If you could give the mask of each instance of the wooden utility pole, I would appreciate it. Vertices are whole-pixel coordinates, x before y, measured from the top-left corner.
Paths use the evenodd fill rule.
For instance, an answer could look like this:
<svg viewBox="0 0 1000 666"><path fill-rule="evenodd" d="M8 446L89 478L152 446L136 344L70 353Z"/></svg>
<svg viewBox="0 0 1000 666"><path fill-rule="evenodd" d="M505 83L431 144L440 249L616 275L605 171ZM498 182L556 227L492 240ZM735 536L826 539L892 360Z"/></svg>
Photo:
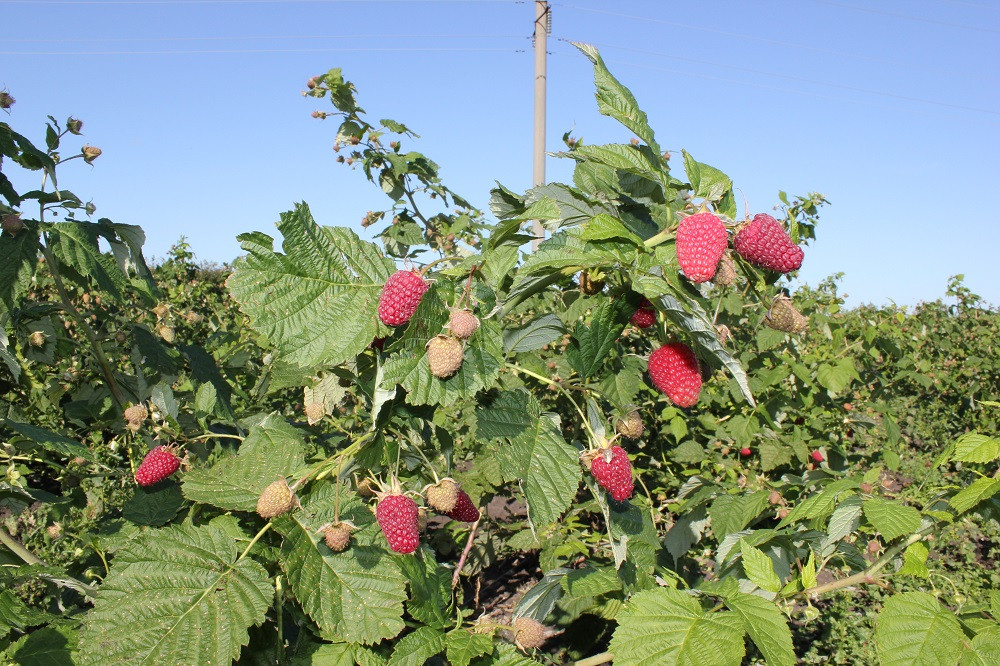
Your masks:
<svg viewBox="0 0 1000 666"><path fill-rule="evenodd" d="M534 29L535 72L534 89L534 130L533 153L533 187L545 184L545 144L546 122L546 56L547 36L550 26L550 6L546 0L536 0L536 15ZM544 233L541 221L536 219L532 223L532 232L535 238L532 242L532 251L536 251Z"/></svg>

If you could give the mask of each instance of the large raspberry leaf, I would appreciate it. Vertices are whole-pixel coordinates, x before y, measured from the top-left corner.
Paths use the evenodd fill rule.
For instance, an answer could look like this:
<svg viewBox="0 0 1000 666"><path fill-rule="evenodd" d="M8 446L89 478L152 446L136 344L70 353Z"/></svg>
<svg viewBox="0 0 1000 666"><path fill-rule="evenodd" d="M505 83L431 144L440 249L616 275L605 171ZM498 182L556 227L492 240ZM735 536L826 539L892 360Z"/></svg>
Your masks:
<svg viewBox="0 0 1000 666"><path fill-rule="evenodd" d="M26 222L25 226L16 236L6 233L0 235L0 315L17 307L22 296L28 292L38 264L39 235L37 223Z"/></svg>
<svg viewBox="0 0 1000 666"><path fill-rule="evenodd" d="M300 432L286 423L282 417L273 414L264 418L259 424L252 426L236 454L223 458L209 468L195 468L185 474L183 486L184 496L191 500L213 505L227 510L254 511L261 492L280 477L287 477L304 466L303 439Z"/></svg>
<svg viewBox="0 0 1000 666"><path fill-rule="evenodd" d="M301 368L303 377L309 376L309 370L333 366L351 359L364 350L380 332L384 336L389 331L377 323L376 310L382 286L395 270L393 262L382 255L375 245L360 240L355 233L346 228L320 227L314 221L306 204L298 204L294 211L283 213L278 228L283 235L282 253L273 251L273 238L257 231L239 236L243 248L248 254L235 262L227 286L254 328L276 347L279 362Z"/></svg>
<svg viewBox="0 0 1000 666"><path fill-rule="evenodd" d="M402 619L406 582L395 557L376 544L380 534L372 512L353 496L341 496L339 518L352 521L358 530L352 534L350 547L337 554L326 547L319 527L334 522L337 486L325 483L302 499L302 508L276 520L275 525L285 538L282 548L281 562L294 594L326 640L371 644L396 636L405 627Z"/></svg>
<svg viewBox="0 0 1000 666"><path fill-rule="evenodd" d="M746 650L743 641L744 631L740 617L729 611L705 613L695 597L679 590L660 588L641 592L633 596L617 616L618 624L610 645L610 651L614 654L616 666L651 664L670 666L681 664L698 664L702 666L739 666Z"/></svg>
<svg viewBox="0 0 1000 666"><path fill-rule="evenodd" d="M509 482L517 481L525 494L529 517L536 528L541 528L556 521L569 506L576 494L582 476L577 450L565 442L562 436L559 417L551 413L543 413L537 401L525 391L508 391L501 394L487 407L479 408L476 412L478 423L477 437L481 440L505 439L507 443L497 448L496 453L504 479Z"/></svg>
<svg viewBox="0 0 1000 666"><path fill-rule="evenodd" d="M962 655L965 636L959 623L952 612L946 608L932 595L922 592L905 592L894 596L886 602L876 621L875 640L876 652L882 666L909 666L915 664L956 664Z"/></svg>
<svg viewBox="0 0 1000 666"><path fill-rule="evenodd" d="M228 665L240 655L241 647L249 642L248 628L264 621L266 611L273 599L273 589L267 573L261 565L248 557L238 558L237 541L216 526L210 524L199 527L183 525L150 531L118 553L90 611L85 615L77 663L82 665L127 664L173 664Z"/></svg>
<svg viewBox="0 0 1000 666"><path fill-rule="evenodd" d="M740 617L747 632L766 659L767 664L777 666L794 666L797 660L794 651L792 637L786 617L774 603L756 595L737 592L733 592L725 595L726 606Z"/></svg>

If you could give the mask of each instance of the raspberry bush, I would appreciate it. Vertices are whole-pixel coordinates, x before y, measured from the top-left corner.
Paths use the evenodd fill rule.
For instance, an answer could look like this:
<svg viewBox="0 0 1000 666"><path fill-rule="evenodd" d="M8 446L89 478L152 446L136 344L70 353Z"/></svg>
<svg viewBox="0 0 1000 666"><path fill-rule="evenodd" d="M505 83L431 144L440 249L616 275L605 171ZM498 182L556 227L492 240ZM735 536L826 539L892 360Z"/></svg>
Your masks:
<svg viewBox="0 0 1000 666"><path fill-rule="evenodd" d="M259 231L239 236L245 255L222 271L195 271L183 244L153 272L142 257L142 229L91 217L94 206L55 186L57 167L76 156L92 164L102 153L88 144L68 158L62 144L81 132L81 121L50 122L43 151L0 122L2 164L42 174L42 187L21 194L7 175L0 178L0 360L6 476L1 486L0 655L11 663L318 664L683 664L795 663L812 657L823 606L847 590L872 591L867 637L849 659L887 663L992 663L1000 647L1000 599L991 580L966 582L973 597L942 594L932 538L965 525L990 525L1000 515L995 373L981 354L941 357L903 312L863 311L847 321L833 281L791 294L785 274L800 267L824 198L780 196L783 219L737 212L731 179L682 151L682 174L663 151L637 102L590 46L579 47L594 66L598 108L636 139L596 146L568 137L561 157L576 162L572 184L550 183L519 194L498 184L486 214L442 184L436 163L408 147L417 136L394 119L370 123L339 69L309 80L307 99L333 103L313 116L336 124L337 161L360 171L388 196L387 210L364 214L373 243L348 228L318 225L303 202L280 216L277 239ZM989 328L996 315L955 285L960 312L927 311L933 321ZM944 434L921 484L905 484L915 437ZM917 411L938 384L947 405L935 429L922 427ZM525 252L531 220L541 220L550 235L533 254ZM941 383L929 358L962 378Z"/></svg>

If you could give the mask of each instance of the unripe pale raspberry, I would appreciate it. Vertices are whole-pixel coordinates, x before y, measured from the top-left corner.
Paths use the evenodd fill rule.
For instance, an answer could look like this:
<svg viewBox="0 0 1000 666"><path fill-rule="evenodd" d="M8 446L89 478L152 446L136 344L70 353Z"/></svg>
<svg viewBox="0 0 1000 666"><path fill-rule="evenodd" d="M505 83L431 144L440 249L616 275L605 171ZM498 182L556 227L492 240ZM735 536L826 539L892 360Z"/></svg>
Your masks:
<svg viewBox="0 0 1000 666"><path fill-rule="evenodd" d="M135 479L140 486L148 486L163 480L173 474L179 469L180 461L172 448L167 446L158 446L149 451L135 473Z"/></svg>
<svg viewBox="0 0 1000 666"><path fill-rule="evenodd" d="M328 526L323 530L324 540L327 546L334 552L342 552L348 546L353 529L353 525L347 522L338 522Z"/></svg>
<svg viewBox="0 0 1000 666"><path fill-rule="evenodd" d="M84 145L81 150L85 162L89 164L98 158L102 153L101 149L93 146Z"/></svg>
<svg viewBox="0 0 1000 666"><path fill-rule="evenodd" d="M436 511L443 514L447 514L454 509L458 499L459 487L455 481L449 478L444 478L436 484L428 486L425 491L425 495L428 505Z"/></svg>
<svg viewBox="0 0 1000 666"><path fill-rule="evenodd" d="M480 327L480 321L469 309L453 309L447 327L452 335L461 340L469 339Z"/></svg>
<svg viewBox="0 0 1000 666"><path fill-rule="evenodd" d="M381 293L378 308L378 315L382 322L390 326L396 326L406 324L414 314L428 286L421 276L414 271L401 270L393 274L386 282Z"/></svg>
<svg viewBox="0 0 1000 666"><path fill-rule="evenodd" d="M723 254L716 269L715 273L712 279L713 283L720 286L728 286L736 283L737 275L735 265L730 252L726 250Z"/></svg>
<svg viewBox="0 0 1000 666"><path fill-rule="evenodd" d="M45 334L41 331L33 331L29 336L29 344L34 347L39 348L45 345L46 338Z"/></svg>
<svg viewBox="0 0 1000 666"><path fill-rule="evenodd" d="M175 340L176 336L176 332L174 327L166 325L161 325L157 329L160 336L163 340L169 344L172 344Z"/></svg>
<svg viewBox="0 0 1000 666"><path fill-rule="evenodd" d="M697 402L702 383L699 364L695 355L691 348L680 342L665 344L651 353L648 364L648 371L653 384L673 402L680 407L690 407Z"/></svg>
<svg viewBox="0 0 1000 666"><path fill-rule="evenodd" d="M751 263L770 270L785 273L797 270L801 265L804 254L801 248L794 244L782 225L769 215L762 213L756 215L750 223L738 231L734 239L734 247L741 256Z"/></svg>
<svg viewBox="0 0 1000 666"><path fill-rule="evenodd" d="M323 404L319 402L312 402L304 406L304 411L309 425L314 425L323 419L326 414L325 409Z"/></svg>
<svg viewBox="0 0 1000 666"><path fill-rule="evenodd" d="M70 117L67 121L66 127L68 131L75 135L80 135L83 125L83 120L77 119Z"/></svg>
<svg viewBox="0 0 1000 666"><path fill-rule="evenodd" d="M584 270L579 275L578 281L581 292L588 295L594 295L600 293L605 288L606 284L604 280L591 276L590 271Z"/></svg>
<svg viewBox="0 0 1000 666"><path fill-rule="evenodd" d="M678 262L686 277L693 282L700 283L711 279L714 275L728 243L728 236L725 225L720 218L708 211L687 217L680 222L676 234L676 249Z"/></svg>
<svg viewBox="0 0 1000 666"><path fill-rule="evenodd" d="M637 439L641 437L644 431L644 426L641 417L637 411L633 410L626 415L623 419L616 420L615 425L616 431L625 437L632 439Z"/></svg>
<svg viewBox="0 0 1000 666"><path fill-rule="evenodd" d="M441 379L445 379L455 374L461 366L463 359L463 347L461 341L452 336L438 335L427 342L426 352L431 374Z"/></svg>
<svg viewBox="0 0 1000 666"><path fill-rule="evenodd" d="M16 101L8 92L4 91L0 91L0 109L6 110L10 108Z"/></svg>
<svg viewBox="0 0 1000 666"><path fill-rule="evenodd" d="M256 511L262 518L269 519L289 512L294 506L297 498L285 479L280 479L267 486L258 498Z"/></svg>
<svg viewBox="0 0 1000 666"><path fill-rule="evenodd" d="M792 333L800 332L806 328L808 324L808 319L800 313L794 306L789 298L784 296L779 296L774 301L764 320L765 325L770 328L781 331Z"/></svg>
<svg viewBox="0 0 1000 666"><path fill-rule="evenodd" d="M463 522L476 522L480 517L480 513L471 500L468 494L463 490L459 489L457 495L455 507L447 514L451 519Z"/></svg>
<svg viewBox="0 0 1000 666"><path fill-rule="evenodd" d="M381 497L376 506L376 519L392 550L404 554L413 553L419 545L418 506L413 500L403 494L386 494Z"/></svg>
<svg viewBox="0 0 1000 666"><path fill-rule="evenodd" d="M4 231L16 236L25 226L18 213L13 213L11 214L4 215L0 221L0 227Z"/></svg>
<svg viewBox="0 0 1000 666"><path fill-rule="evenodd" d="M538 647L544 642L546 629L544 625L532 618L523 616L516 619L511 625L517 645L525 650L530 650Z"/></svg>
<svg viewBox="0 0 1000 666"><path fill-rule="evenodd" d="M125 409L124 414L128 429L133 432L137 432L148 417L148 409L142 404L136 404Z"/></svg>
<svg viewBox="0 0 1000 666"><path fill-rule="evenodd" d="M630 498L634 491L634 481L631 464L625 451L617 444L597 452L591 463L591 472L598 484L608 492L612 499L618 502L624 501Z"/></svg>
<svg viewBox="0 0 1000 666"><path fill-rule="evenodd" d="M630 318L630 322L639 328L644 329L651 327L656 321L656 311L649 300L644 297L640 300L639 306Z"/></svg>

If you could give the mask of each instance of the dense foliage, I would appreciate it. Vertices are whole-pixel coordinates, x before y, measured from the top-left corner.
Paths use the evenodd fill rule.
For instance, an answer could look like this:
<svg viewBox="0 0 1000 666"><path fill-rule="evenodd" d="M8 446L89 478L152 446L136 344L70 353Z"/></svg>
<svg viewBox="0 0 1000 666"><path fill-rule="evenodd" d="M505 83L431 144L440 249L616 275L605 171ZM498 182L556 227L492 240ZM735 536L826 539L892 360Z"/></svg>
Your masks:
<svg viewBox="0 0 1000 666"><path fill-rule="evenodd" d="M789 277L728 252L732 274L694 283L678 258L678 224L698 213L714 212L730 236L745 228L727 175L683 152L679 178L631 93L611 75L595 49L580 47L594 65L599 111L625 125L630 142L594 146L567 135L564 158L576 161L572 184L547 184L520 194L497 185L487 215L442 184L437 164L407 147L418 137L397 120L370 121L339 69L309 80L306 98L333 102L313 116L336 125L337 159L383 189L390 205L363 217L380 242L366 242L350 229L317 225L304 202L280 216L281 243L259 231L239 236L245 254L231 266L199 266L183 240L152 270L142 256L142 229L93 217L95 207L56 185L70 159L94 163L101 152L90 146L64 156L83 123L49 121L43 149L0 122L0 462L0 655L5 663L306 664L626 664L855 663L988 664L1000 661L1000 542L999 315L954 277L944 303L845 310L835 278L791 294ZM669 343L682 343L696 355L695 404L682 407L657 390L662 371L646 372L649 355ZM794 245L815 239L823 196L781 194L776 216ZM8 177L11 167L39 173L40 189L20 193ZM541 219L551 237L527 254L524 228ZM400 279L413 284L388 299L385 292ZM479 324L451 319L467 308Z"/></svg>

